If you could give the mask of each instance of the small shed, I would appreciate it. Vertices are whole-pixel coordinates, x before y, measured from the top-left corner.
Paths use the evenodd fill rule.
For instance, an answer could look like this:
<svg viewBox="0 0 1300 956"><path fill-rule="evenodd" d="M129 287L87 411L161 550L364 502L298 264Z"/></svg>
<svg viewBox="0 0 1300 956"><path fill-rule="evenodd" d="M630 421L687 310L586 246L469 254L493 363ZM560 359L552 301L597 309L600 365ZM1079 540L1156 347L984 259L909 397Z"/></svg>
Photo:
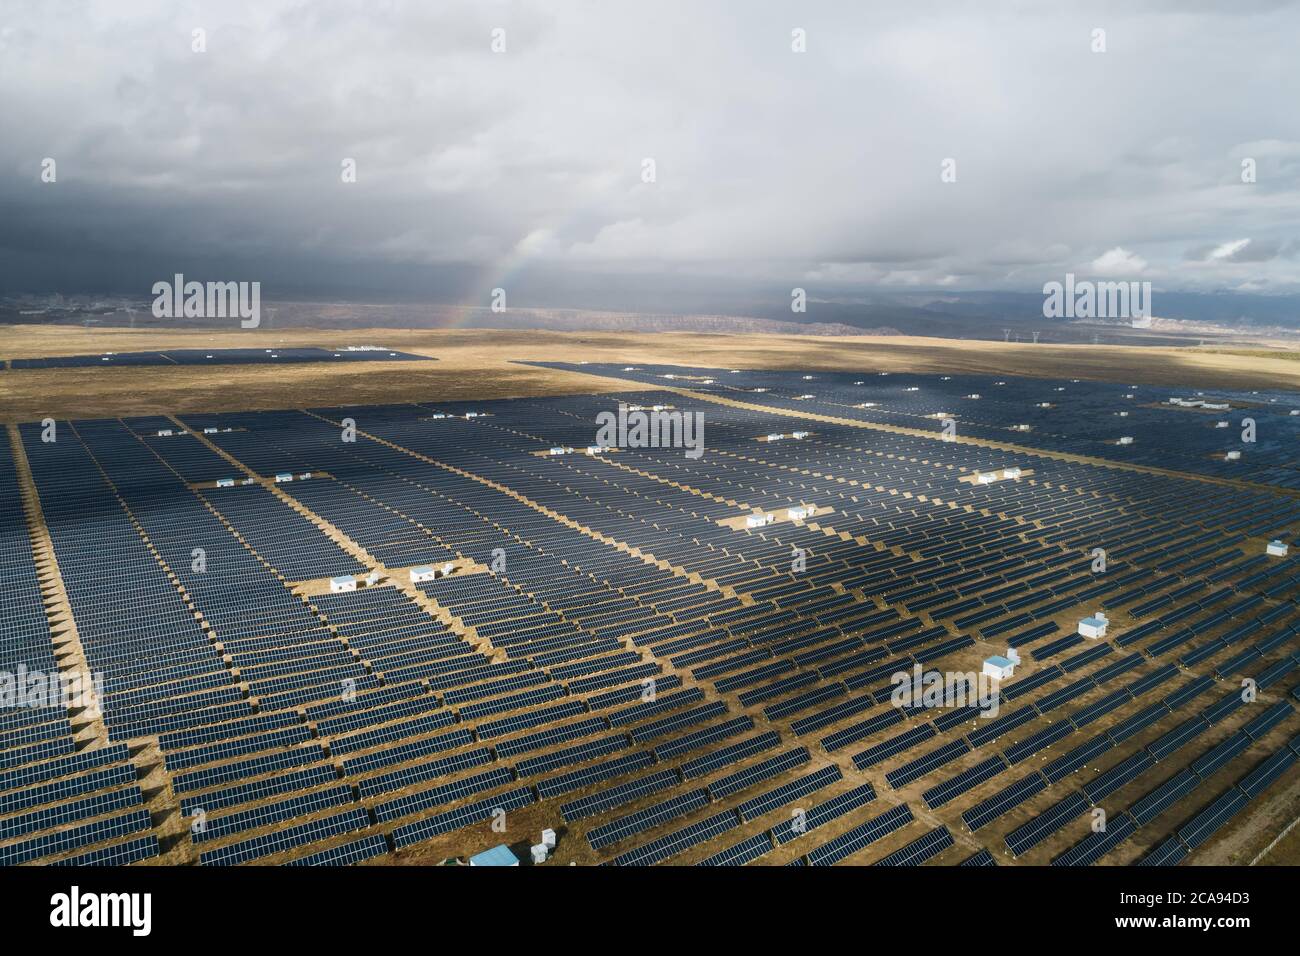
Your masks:
<svg viewBox="0 0 1300 956"><path fill-rule="evenodd" d="M357 581L354 575L341 575L330 578L330 590L334 593L353 591L357 590Z"/></svg>
<svg viewBox="0 0 1300 956"><path fill-rule="evenodd" d="M1271 556L1284 557L1288 554L1288 545L1279 539L1274 539L1267 544L1266 549L1266 553Z"/></svg>
<svg viewBox="0 0 1300 956"><path fill-rule="evenodd" d="M293 481L293 475L290 473L276 473L273 480L277 483L287 483Z"/></svg>
<svg viewBox="0 0 1300 956"><path fill-rule="evenodd" d="M1003 680L1009 678L1013 675L1016 662L1002 655L993 655L983 661L983 675L996 680Z"/></svg>
<svg viewBox="0 0 1300 956"><path fill-rule="evenodd" d="M507 845L502 844L470 857L469 866L519 866L519 860Z"/></svg>
<svg viewBox="0 0 1300 956"><path fill-rule="evenodd" d="M1096 639L1105 637L1109 622L1104 613L1097 612L1092 616L1082 619L1078 625L1078 633L1085 637Z"/></svg>
<svg viewBox="0 0 1300 956"><path fill-rule="evenodd" d="M431 566L427 565L412 567L410 570L410 581L414 584L434 580L436 577L435 569Z"/></svg>
<svg viewBox="0 0 1300 956"><path fill-rule="evenodd" d="M233 487L235 484L235 479L231 478L221 478L216 480L216 487L220 488Z"/></svg>

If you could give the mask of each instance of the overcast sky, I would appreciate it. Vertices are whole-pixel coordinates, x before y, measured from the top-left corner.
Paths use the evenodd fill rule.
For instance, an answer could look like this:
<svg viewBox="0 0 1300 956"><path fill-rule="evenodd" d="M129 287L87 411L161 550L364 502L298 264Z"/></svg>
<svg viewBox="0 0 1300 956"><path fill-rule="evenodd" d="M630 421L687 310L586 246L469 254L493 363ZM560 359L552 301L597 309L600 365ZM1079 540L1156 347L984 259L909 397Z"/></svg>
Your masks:
<svg viewBox="0 0 1300 956"><path fill-rule="evenodd" d="M1285 2L950 3L770 2L342 2L123 0L0 0L0 287L7 291L135 287L183 270L194 279L264 279L307 290L353 284L359 293L408 282L473 302L522 273L689 273L826 287L848 283L899 289L1036 289L1066 273L1149 279L1162 289L1300 292L1300 8ZM57 182L41 182L43 159L55 159ZM343 159L356 159L357 182L342 182ZM1255 160L1257 183L1242 183L1244 158ZM806 53L791 50L794 29L806 30ZM492 52L493 29L504 29L506 52ZM206 30L206 52L192 51L194 29ZM944 160L955 159L956 182L942 182ZM642 182L644 159L654 159L656 182ZM1096 28L1104 30L1105 52L1093 52Z"/></svg>

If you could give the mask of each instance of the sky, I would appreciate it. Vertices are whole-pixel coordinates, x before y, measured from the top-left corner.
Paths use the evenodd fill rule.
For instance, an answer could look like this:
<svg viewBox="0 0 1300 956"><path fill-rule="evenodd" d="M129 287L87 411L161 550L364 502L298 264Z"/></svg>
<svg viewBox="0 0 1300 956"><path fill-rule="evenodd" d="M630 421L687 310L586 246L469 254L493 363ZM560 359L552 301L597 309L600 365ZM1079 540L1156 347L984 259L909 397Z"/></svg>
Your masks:
<svg viewBox="0 0 1300 956"><path fill-rule="evenodd" d="M1065 274L1150 281L1162 290L1300 293L1300 6L1284 2L808 2L629 0L465 3L129 0L0 0L0 292L141 291L178 271L198 280L262 280L264 291L364 297L409 293L449 302L486 305L492 289L550 282L556 288L617 290L672 282L836 289L1033 291Z"/></svg>

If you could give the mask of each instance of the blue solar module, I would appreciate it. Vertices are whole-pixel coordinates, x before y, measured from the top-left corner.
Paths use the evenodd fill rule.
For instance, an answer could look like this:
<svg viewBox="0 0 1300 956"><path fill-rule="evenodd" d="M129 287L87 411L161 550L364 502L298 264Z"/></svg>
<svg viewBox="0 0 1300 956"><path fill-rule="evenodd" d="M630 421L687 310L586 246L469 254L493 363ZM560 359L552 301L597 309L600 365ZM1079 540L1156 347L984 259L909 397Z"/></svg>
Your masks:
<svg viewBox="0 0 1300 956"><path fill-rule="evenodd" d="M1092 832L1081 841L1051 860L1052 866L1090 866L1134 833L1137 827L1131 817L1124 813L1119 813L1107 818L1104 830Z"/></svg>
<svg viewBox="0 0 1300 956"><path fill-rule="evenodd" d="M361 808L355 808L335 815L278 830L272 833L200 853L200 864L205 866L222 865L237 865L332 837L363 829L370 825L369 813Z"/></svg>
<svg viewBox="0 0 1300 956"><path fill-rule="evenodd" d="M688 779L708 774L716 770L776 746L780 743L780 735L774 731L770 731L718 749L706 755L687 762L681 765L680 771L684 778Z"/></svg>
<svg viewBox="0 0 1300 956"><path fill-rule="evenodd" d="M1185 858L1190 851L1176 835L1172 835L1158 845L1151 851L1134 864L1138 866L1176 866Z"/></svg>
<svg viewBox="0 0 1300 956"><path fill-rule="evenodd" d="M565 820L571 822L618 807L669 788L681 782L679 774L674 770L662 770L638 779L562 805L561 812Z"/></svg>
<svg viewBox="0 0 1300 956"><path fill-rule="evenodd" d="M807 855L807 861L809 866L822 866L833 865L854 854L912 821L913 817L909 807L905 804L901 804L863 824L853 828L831 841L810 851Z"/></svg>
<svg viewBox="0 0 1300 956"><path fill-rule="evenodd" d="M877 861L874 866L919 866L936 856L944 850L954 845L953 837L946 826L939 826L912 842Z"/></svg>
<svg viewBox="0 0 1300 956"><path fill-rule="evenodd" d="M161 851L160 845L157 837L153 834L92 851L88 853L53 861L48 865L55 866L123 866L159 856Z"/></svg>
<svg viewBox="0 0 1300 956"><path fill-rule="evenodd" d="M1233 788L1223 794L1177 831L1179 839L1191 849L1195 849L1201 845L1230 819L1244 807L1248 798L1240 790Z"/></svg>
<svg viewBox="0 0 1300 956"><path fill-rule="evenodd" d="M751 837L702 860L696 865L701 866L743 866L763 856L773 848L770 835L766 832Z"/></svg>
<svg viewBox="0 0 1300 956"><path fill-rule="evenodd" d="M779 844L784 844L801 836L805 833L851 812L876 799L875 789L869 784L863 784L816 805L802 814L796 814L774 827L772 833Z"/></svg>
<svg viewBox="0 0 1300 956"><path fill-rule="evenodd" d="M384 836L375 834L293 860L288 861L284 866L335 866L352 865L387 854L390 849Z"/></svg>
<svg viewBox="0 0 1300 956"><path fill-rule="evenodd" d="M733 828L738 825L738 820L733 811L725 811L662 837L650 843L625 852L612 860L614 866L640 866L656 864Z"/></svg>
<svg viewBox="0 0 1300 956"><path fill-rule="evenodd" d="M1189 769L1184 769L1155 788L1134 802L1129 809L1129 814L1139 826L1144 826L1197 788L1201 782L1200 778Z"/></svg>
<svg viewBox="0 0 1300 956"><path fill-rule="evenodd" d="M1082 793L1075 791L1034 817L1031 821L1011 831L1005 838L1006 845L1014 856L1019 856L1056 832L1070 821L1084 814L1088 808L1088 803Z"/></svg>
<svg viewBox="0 0 1300 956"><path fill-rule="evenodd" d="M395 828L392 832L393 844L399 849L444 833L452 832L491 819L496 812L507 812L533 803L535 799L532 788L523 787L474 802L431 817Z"/></svg>
<svg viewBox="0 0 1300 956"><path fill-rule="evenodd" d="M1254 799L1273 783L1299 759L1295 753L1287 747L1283 747L1266 758L1237 783L1238 788L1249 798Z"/></svg>
<svg viewBox="0 0 1300 956"><path fill-rule="evenodd" d="M710 802L708 790L698 789L678 795L647 808L589 829L586 834L588 842L593 848L598 850L621 840L626 839L707 806Z"/></svg>
<svg viewBox="0 0 1300 956"><path fill-rule="evenodd" d="M0 847L0 866L15 865L55 854L90 846L113 838L130 835L152 827L151 813L141 807L128 813Z"/></svg>

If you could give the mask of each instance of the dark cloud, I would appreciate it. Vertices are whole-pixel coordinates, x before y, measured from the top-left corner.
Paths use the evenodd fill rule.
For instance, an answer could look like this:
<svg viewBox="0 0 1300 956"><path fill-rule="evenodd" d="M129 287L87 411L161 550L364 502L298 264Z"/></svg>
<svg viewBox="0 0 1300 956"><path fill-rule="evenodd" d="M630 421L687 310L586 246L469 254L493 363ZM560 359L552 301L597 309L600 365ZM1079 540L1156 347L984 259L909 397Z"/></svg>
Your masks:
<svg viewBox="0 0 1300 956"><path fill-rule="evenodd" d="M1212 3L914 4L598 4L572 2L366 3L231 0L220 4L96 0L51 4L0 0L0 286L11 289L126 289L179 270L328 295L405 293L479 302L493 285L520 282L613 292L628 276L726 277L749 286L807 283L970 289L1034 289L1067 271L1083 273L1114 250L1146 265L1142 275L1165 288L1300 289L1291 236L1300 211L1299 73L1292 48L1300 14L1292 3L1234 4L1232 17ZM39 182L42 158L57 160L58 183ZM791 29L807 30L808 52L791 53ZM1093 28L1106 29L1106 53L1090 52ZM343 159L356 159L357 183L340 181ZM491 30L506 30L506 53L491 52ZM656 160L657 182L640 181L644 158ZM207 52L191 51L193 29L206 29ZM944 159L956 159L957 182L940 180ZM1254 160L1256 183L1241 183L1242 160ZM1213 255L1236 236L1252 240L1238 251Z"/></svg>

